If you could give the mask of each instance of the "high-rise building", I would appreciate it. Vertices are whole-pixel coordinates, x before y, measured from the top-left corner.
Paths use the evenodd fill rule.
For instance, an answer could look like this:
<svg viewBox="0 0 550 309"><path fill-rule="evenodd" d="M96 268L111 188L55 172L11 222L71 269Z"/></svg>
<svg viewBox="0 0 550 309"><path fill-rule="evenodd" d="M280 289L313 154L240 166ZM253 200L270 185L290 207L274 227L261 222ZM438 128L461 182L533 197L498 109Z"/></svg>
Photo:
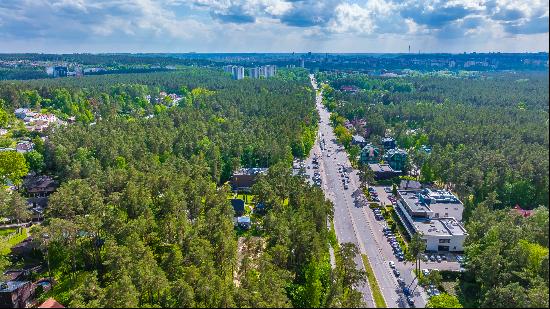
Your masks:
<svg viewBox="0 0 550 309"><path fill-rule="evenodd" d="M232 73L233 75L233 79L238 80L239 80L243 79L245 75L244 68L243 66L234 66L233 69Z"/></svg>
<svg viewBox="0 0 550 309"><path fill-rule="evenodd" d="M274 65L266 65L260 68L260 76L267 78L274 77L276 74L276 66Z"/></svg>
<svg viewBox="0 0 550 309"><path fill-rule="evenodd" d="M243 79L245 75L244 70L245 72L244 67L240 66L230 65L223 67L224 72L231 73L233 79L238 80Z"/></svg>
<svg viewBox="0 0 550 309"><path fill-rule="evenodd" d="M255 79L261 78L260 77L260 68L256 67L249 69L249 77Z"/></svg>
<svg viewBox="0 0 550 309"><path fill-rule="evenodd" d="M57 66L53 68L53 77L66 77L67 75L68 70L67 67L61 66Z"/></svg>

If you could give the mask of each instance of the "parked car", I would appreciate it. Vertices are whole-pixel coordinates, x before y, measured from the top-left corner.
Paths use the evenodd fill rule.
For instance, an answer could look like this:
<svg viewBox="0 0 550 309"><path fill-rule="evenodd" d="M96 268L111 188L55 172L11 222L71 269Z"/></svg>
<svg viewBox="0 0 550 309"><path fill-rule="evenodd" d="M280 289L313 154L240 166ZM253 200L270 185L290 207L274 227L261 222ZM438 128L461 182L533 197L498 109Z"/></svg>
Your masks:
<svg viewBox="0 0 550 309"><path fill-rule="evenodd" d="M422 269L422 273L424 276L428 276L430 271L427 269Z"/></svg>
<svg viewBox="0 0 550 309"><path fill-rule="evenodd" d="M395 263L393 261L389 261L389 263L388 263L390 267L390 268L394 269L395 267Z"/></svg>
<svg viewBox="0 0 550 309"><path fill-rule="evenodd" d="M384 191L388 193L391 193L392 192L392 188L388 187L384 187Z"/></svg>
<svg viewBox="0 0 550 309"><path fill-rule="evenodd" d="M405 286L402 290L405 295L408 296L411 294L410 290L409 288Z"/></svg>
<svg viewBox="0 0 550 309"><path fill-rule="evenodd" d="M405 286L405 281L401 278L397 278L397 283L398 281L399 286L403 286L401 287Z"/></svg>
<svg viewBox="0 0 550 309"><path fill-rule="evenodd" d="M442 260L441 256L437 255L436 258L437 262L440 263L442 262Z"/></svg>
<svg viewBox="0 0 550 309"><path fill-rule="evenodd" d="M400 272L396 269L393 269L393 272L396 277L399 277L400 276Z"/></svg>
<svg viewBox="0 0 550 309"><path fill-rule="evenodd" d="M447 256L443 254L442 253L441 258L443 261L447 261Z"/></svg>
<svg viewBox="0 0 550 309"><path fill-rule="evenodd" d="M397 260L401 262L404 261L404 256L403 254L399 254L397 255L396 256Z"/></svg>
<svg viewBox="0 0 550 309"><path fill-rule="evenodd" d="M407 296L406 299L407 303L410 307L414 307L415 303L414 305L414 301L411 297Z"/></svg>
<svg viewBox="0 0 550 309"><path fill-rule="evenodd" d="M429 258L430 261L435 262L436 261L436 257L434 255L430 255Z"/></svg>

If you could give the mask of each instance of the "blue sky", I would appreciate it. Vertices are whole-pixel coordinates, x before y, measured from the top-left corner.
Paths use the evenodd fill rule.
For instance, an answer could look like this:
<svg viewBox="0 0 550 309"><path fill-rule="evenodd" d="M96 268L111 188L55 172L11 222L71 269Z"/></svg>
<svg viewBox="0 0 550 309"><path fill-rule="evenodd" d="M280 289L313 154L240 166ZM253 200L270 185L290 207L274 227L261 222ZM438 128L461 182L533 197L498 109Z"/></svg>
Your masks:
<svg viewBox="0 0 550 309"><path fill-rule="evenodd" d="M482 52L493 51L516 52L548 51L549 0L452 0L448 1L428 0L403 1L391 0L138 0L0 0L0 52L43 52L47 53L98 52L347 52L406 52L410 44L413 52Z"/></svg>

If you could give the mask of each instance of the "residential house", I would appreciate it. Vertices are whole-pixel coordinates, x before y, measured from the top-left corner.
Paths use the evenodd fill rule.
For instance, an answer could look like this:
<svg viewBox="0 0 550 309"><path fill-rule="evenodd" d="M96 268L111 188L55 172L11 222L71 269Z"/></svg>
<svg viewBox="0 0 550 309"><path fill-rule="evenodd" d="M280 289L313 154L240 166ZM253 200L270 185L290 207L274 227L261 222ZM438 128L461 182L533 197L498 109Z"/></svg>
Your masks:
<svg viewBox="0 0 550 309"><path fill-rule="evenodd" d="M65 308L62 304L58 303L54 298L48 298L47 300L37 307L40 308Z"/></svg>
<svg viewBox="0 0 550 309"><path fill-rule="evenodd" d="M241 216L237 218L237 223L239 227L246 230L250 229L251 225L251 218L247 216Z"/></svg>
<svg viewBox="0 0 550 309"><path fill-rule="evenodd" d="M357 135L353 135L352 138L352 145L357 145L361 148L365 147L367 144L367 142L363 136Z"/></svg>
<svg viewBox="0 0 550 309"><path fill-rule="evenodd" d="M46 197L52 193L57 189L58 183L50 176L41 175L39 176L29 176L24 179L23 185L28 195L32 197Z"/></svg>
<svg viewBox="0 0 550 309"><path fill-rule="evenodd" d="M8 281L6 282L0 282L0 308L26 308L31 297L32 293L32 286L31 282L27 281Z"/></svg>
<svg viewBox="0 0 550 309"><path fill-rule="evenodd" d="M366 164L367 163L377 163L380 159L380 152L379 148L375 146L371 143L369 143L362 148L361 153L360 159L362 163Z"/></svg>
<svg viewBox="0 0 550 309"><path fill-rule="evenodd" d="M397 149L390 149L385 153L384 157L384 161L389 164L392 168L392 169L400 171L404 171L406 168L408 158L408 154L405 150L396 148Z"/></svg>
<svg viewBox="0 0 550 309"><path fill-rule="evenodd" d="M384 149L387 150L393 149L397 147L396 140L390 137L383 137L381 141L382 144Z"/></svg>
<svg viewBox="0 0 550 309"><path fill-rule="evenodd" d="M401 175L401 171L397 171L391 168L392 167L388 164L372 163L368 165L370 170L372 170L374 174L374 179L377 180L384 180L393 178Z"/></svg>
<svg viewBox="0 0 550 309"><path fill-rule="evenodd" d="M16 151L21 153L25 153L33 150L35 144L30 141L21 141L17 143L16 147Z"/></svg>
<svg viewBox="0 0 550 309"><path fill-rule="evenodd" d="M268 168L242 168L233 173L230 180L230 184L233 191L238 191L249 192L256 181L258 176L267 172Z"/></svg>
<svg viewBox="0 0 550 309"><path fill-rule="evenodd" d="M245 202L241 199L231 199L231 204L235 213L236 218L237 217L240 217L244 215L245 209Z"/></svg>

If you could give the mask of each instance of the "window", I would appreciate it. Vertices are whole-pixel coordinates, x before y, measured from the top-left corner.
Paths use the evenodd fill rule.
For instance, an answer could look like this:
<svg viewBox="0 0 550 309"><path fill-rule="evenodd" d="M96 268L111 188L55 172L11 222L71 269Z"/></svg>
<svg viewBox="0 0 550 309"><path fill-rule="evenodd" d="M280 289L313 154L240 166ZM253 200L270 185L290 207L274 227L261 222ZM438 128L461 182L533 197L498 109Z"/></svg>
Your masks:
<svg viewBox="0 0 550 309"><path fill-rule="evenodd" d="M439 239L439 243L450 243L450 239Z"/></svg>

